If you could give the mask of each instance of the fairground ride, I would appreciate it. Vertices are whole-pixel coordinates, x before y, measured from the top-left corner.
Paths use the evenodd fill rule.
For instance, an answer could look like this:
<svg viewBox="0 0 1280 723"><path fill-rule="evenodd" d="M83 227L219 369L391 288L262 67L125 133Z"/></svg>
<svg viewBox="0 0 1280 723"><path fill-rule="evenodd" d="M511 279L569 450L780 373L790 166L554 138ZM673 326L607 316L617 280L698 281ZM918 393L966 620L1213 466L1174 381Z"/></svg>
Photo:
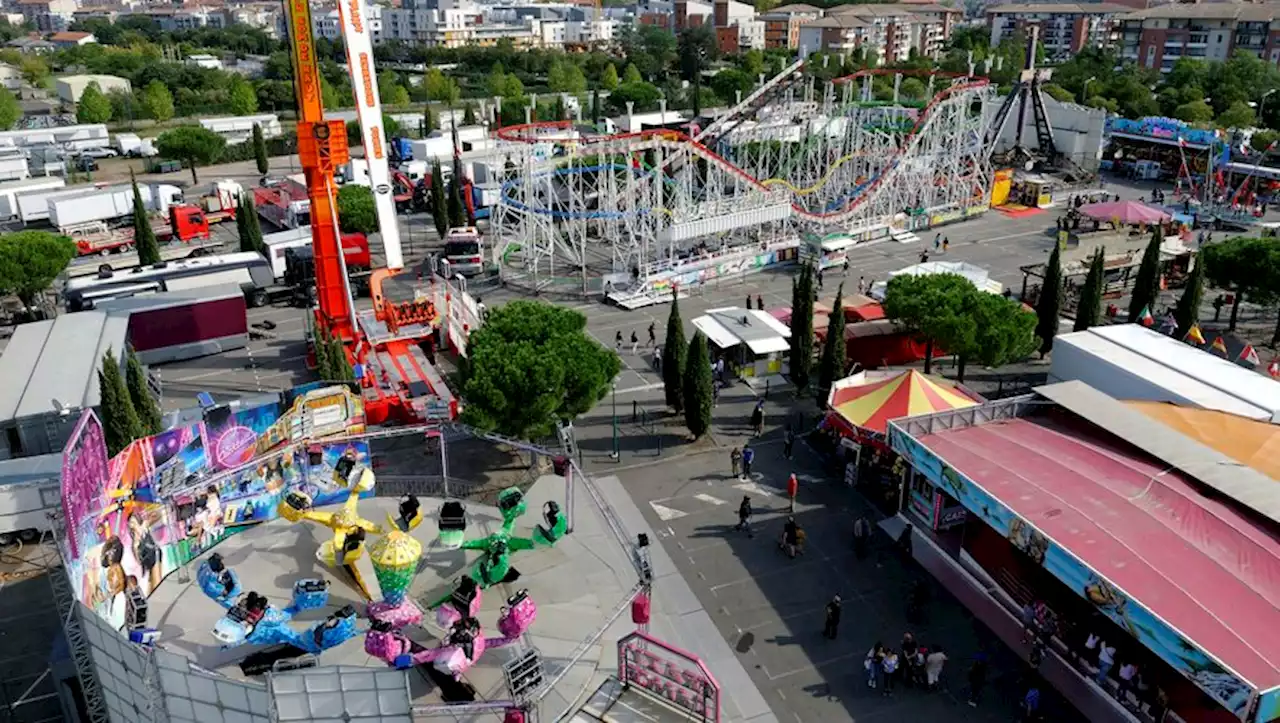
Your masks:
<svg viewBox="0 0 1280 723"><path fill-rule="evenodd" d="M807 234L860 234L877 227L900 242L917 239L910 231L980 213L988 208L992 181L991 148L986 135L998 105L995 88L984 78L969 74L867 70L820 85L795 62L704 128L690 127L690 133L664 129L606 136L568 122L533 123L503 128L497 134L510 161L493 218L495 242L504 259L540 287L553 278L593 271L633 298L657 293L653 279L699 246L718 254L797 244ZM914 75L926 84L925 100L911 101L900 93L902 79ZM892 81L892 95L877 101L872 83Z"/></svg>
<svg viewBox="0 0 1280 723"><path fill-rule="evenodd" d="M342 339L347 355L357 363L368 422L374 425L391 419L413 422L456 415L457 407L421 346L433 333L439 319L434 301L411 297L392 303L383 298L382 283L402 270L403 264L382 116L364 0L346 0L338 5L349 68L387 267L374 272L371 282L375 311L356 313L340 248L334 172L350 159L345 126L341 120L325 121L321 98L319 69L314 50L310 8L306 0L289 0L286 4L296 94L299 108L299 153L312 210L311 224L317 292L313 336Z"/></svg>

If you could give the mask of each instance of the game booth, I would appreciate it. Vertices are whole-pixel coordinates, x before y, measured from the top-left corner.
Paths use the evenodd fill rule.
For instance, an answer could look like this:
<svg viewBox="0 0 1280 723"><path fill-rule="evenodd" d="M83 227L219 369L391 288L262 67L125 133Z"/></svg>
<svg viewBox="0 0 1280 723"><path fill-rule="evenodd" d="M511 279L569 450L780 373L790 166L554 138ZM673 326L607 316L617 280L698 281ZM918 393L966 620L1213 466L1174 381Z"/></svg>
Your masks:
<svg viewBox="0 0 1280 723"><path fill-rule="evenodd" d="M102 424L92 410L85 411L64 451L58 538L66 576L54 575L66 633L78 675L60 682L64 700L78 700L72 721L191 723L344 720L366 723L404 723L446 714L486 715L521 723L559 677L544 671L532 631L539 610L530 589L513 586L522 576L515 563L554 546L571 532L575 465L542 449L553 470L530 484L486 492L468 506L448 492L448 477L436 503L408 494L380 497L371 443L389 430L366 430L361 397L353 387L312 385L297 388L256 406L210 405L198 411L199 420L129 444L110 457ZM623 689L656 697L710 720L719 720L719 688L697 659L686 655L703 674L681 673L672 681L660 641L629 642L636 665L621 671ZM647 557L619 545L641 578L619 605L633 604L633 621L644 627L649 622ZM434 443L443 457L445 432L438 427L407 432ZM504 685L511 699L493 700L493 685ZM557 616L562 600L544 601ZM489 700L476 700L481 684Z"/></svg>
<svg viewBox="0 0 1280 723"><path fill-rule="evenodd" d="M1275 601L1280 599L1280 532L1256 511L1259 498L1242 491L1271 489L1276 482L1244 459L1234 459L1127 404L1076 381L1037 387L1032 394L889 421L888 444L910 467L897 522L915 526L917 559L1015 651L1029 655L1020 610L1031 604L1049 650L1039 667L1039 674L1056 687L1090 720L1114 720L1269 723L1280 719L1280 624ZM1084 642L1093 634L1115 647L1114 666L1103 666ZM1116 673L1126 664L1136 665L1137 674L1125 685Z"/></svg>

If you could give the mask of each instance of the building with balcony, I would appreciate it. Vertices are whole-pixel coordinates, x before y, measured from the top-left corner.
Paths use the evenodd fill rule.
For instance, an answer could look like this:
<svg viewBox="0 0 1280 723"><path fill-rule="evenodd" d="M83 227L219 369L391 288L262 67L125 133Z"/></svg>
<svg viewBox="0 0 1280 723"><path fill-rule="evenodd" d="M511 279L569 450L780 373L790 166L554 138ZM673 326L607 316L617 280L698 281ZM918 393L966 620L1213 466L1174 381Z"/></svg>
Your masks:
<svg viewBox="0 0 1280 723"><path fill-rule="evenodd" d="M821 18L823 13L822 9L807 4L789 4L772 9L758 17L764 24L764 41L766 49L783 48L799 48L800 29L803 24Z"/></svg>
<svg viewBox="0 0 1280 723"><path fill-rule="evenodd" d="M801 24L799 44L802 57L817 52L845 54L860 49L875 54L881 64L905 61L913 50L924 56L935 57L942 49L959 14L957 10L936 5L900 4L843 5L827 10L822 18Z"/></svg>
<svg viewBox="0 0 1280 723"><path fill-rule="evenodd" d="M22 15L24 21L42 33L54 33L67 30L77 6L76 0L18 0L15 7Z"/></svg>
<svg viewBox="0 0 1280 723"><path fill-rule="evenodd" d="M1033 26L1039 28L1039 39L1048 57L1054 59L1065 59L1087 47L1116 48L1120 41L1120 18L1132 12L1132 8L1108 3L1021 3L989 7L986 12L987 22L990 33L990 43L994 46Z"/></svg>
<svg viewBox="0 0 1280 723"><path fill-rule="evenodd" d="M1274 65L1280 64L1280 5L1266 4L1221 2L1190 5L1183 4L1160 6L1134 12L1120 17L1120 49L1122 59L1167 73L1181 57L1223 62L1238 50L1248 52Z"/></svg>

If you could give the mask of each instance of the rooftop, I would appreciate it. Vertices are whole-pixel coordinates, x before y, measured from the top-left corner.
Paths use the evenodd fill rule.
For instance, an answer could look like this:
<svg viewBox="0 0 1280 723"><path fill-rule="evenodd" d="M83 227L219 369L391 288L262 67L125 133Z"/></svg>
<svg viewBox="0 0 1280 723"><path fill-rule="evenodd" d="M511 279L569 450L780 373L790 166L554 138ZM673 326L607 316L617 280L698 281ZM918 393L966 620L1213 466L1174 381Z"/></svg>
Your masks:
<svg viewBox="0 0 1280 723"><path fill-rule="evenodd" d="M814 6L801 3L796 3L780 6L772 9L763 14L791 14L814 13L822 14L823 10Z"/></svg>
<svg viewBox="0 0 1280 723"><path fill-rule="evenodd" d="M60 412L59 408L74 410L96 406L100 400L97 374L98 362L108 348L114 349L118 358L125 347L128 321L124 316L110 316L97 310L59 316L53 320L30 323L18 326L0 358L0 378L6 381L0 388L0 421Z"/></svg>
<svg viewBox="0 0 1280 723"><path fill-rule="evenodd" d="M72 31L63 31L55 33L48 38L52 42L75 42L93 37L93 33Z"/></svg>
<svg viewBox="0 0 1280 723"><path fill-rule="evenodd" d="M1168 625L1262 691L1280 683L1280 632L1275 601L1280 599L1280 535L1232 505L1206 493L1196 479L1079 417L1061 411L924 434L918 441L1100 577L1078 581L1085 593L1103 584L1160 616ZM1156 654L1176 660L1188 655L1174 639L1154 644ZM1089 390L1081 384L1059 385L1054 401ZM1123 405L1095 392L1120 410Z"/></svg>
<svg viewBox="0 0 1280 723"><path fill-rule="evenodd" d="M1280 4L1243 3L1233 2L1207 2L1192 4L1175 3L1157 6L1130 13L1124 16L1124 20L1167 19L1235 19L1249 21L1265 21L1270 20L1280 14Z"/></svg>
<svg viewBox="0 0 1280 723"><path fill-rule="evenodd" d="M1197 409L1166 402L1130 401L1127 405L1179 433L1258 471L1280 483L1280 426L1215 410Z"/></svg>
<svg viewBox="0 0 1280 723"><path fill-rule="evenodd" d="M986 14L1114 14L1131 13L1133 8L1123 5L1107 3L1015 3L992 6L986 9Z"/></svg>
<svg viewBox="0 0 1280 723"><path fill-rule="evenodd" d="M693 321L694 326L708 337L710 342L723 349L745 343L753 353L762 354L789 348L790 330L775 318L761 310L744 309L740 307L725 307L710 310Z"/></svg>

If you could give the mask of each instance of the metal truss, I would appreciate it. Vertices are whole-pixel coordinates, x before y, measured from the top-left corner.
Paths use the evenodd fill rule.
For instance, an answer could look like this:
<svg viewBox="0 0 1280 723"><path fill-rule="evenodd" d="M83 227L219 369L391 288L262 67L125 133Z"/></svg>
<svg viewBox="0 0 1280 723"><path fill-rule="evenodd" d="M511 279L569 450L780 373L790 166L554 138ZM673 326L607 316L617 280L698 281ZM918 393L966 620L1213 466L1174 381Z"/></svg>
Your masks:
<svg viewBox="0 0 1280 723"><path fill-rule="evenodd" d="M79 616L83 612L93 613L80 606L70 582L65 564L55 565L55 561L61 562L62 543L65 532L63 515L61 509L47 513L53 532L54 551L50 551L48 545L44 547L46 558L47 575L62 623L62 627L76 670L90 723L111 723L108 711L96 673L96 667Z"/></svg>
<svg viewBox="0 0 1280 723"><path fill-rule="evenodd" d="M690 252L795 239L805 233L851 232L882 224L906 230L954 220L986 209L992 181L991 150L985 135L996 109L996 90L982 78L921 74L929 101L910 102L898 94L904 75L869 70L819 87L810 77L798 83L792 67L733 109L712 134L698 133L716 146L710 148L678 131L656 130L617 135L596 135L567 123L536 123L502 129L498 134L504 153L520 160L507 166L493 218L493 233L507 267L531 279L539 290L564 277L598 276L618 285L659 272ZM874 100L873 79L892 78L893 100Z"/></svg>

